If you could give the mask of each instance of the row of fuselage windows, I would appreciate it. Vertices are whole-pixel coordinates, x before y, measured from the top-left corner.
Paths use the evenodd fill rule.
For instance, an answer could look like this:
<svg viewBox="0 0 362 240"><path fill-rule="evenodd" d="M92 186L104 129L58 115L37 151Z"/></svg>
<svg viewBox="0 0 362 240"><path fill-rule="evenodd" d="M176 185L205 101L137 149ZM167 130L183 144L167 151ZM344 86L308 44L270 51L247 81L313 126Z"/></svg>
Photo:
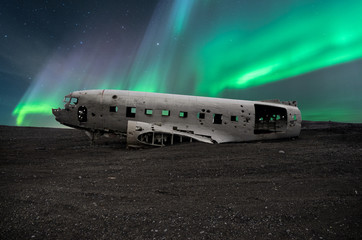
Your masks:
<svg viewBox="0 0 362 240"><path fill-rule="evenodd" d="M131 118L135 118L136 116L136 107L126 107L126 117ZM216 124L222 124L223 115L221 114L214 114L213 117L213 123ZM155 110L151 109L144 109L144 114L148 116L152 116ZM171 114L170 110L161 110L161 116L167 117ZM188 112L182 111L180 111L178 115L181 118L187 118L188 116ZM200 112L198 113L197 114L197 118L200 119L205 119L205 113L201 112ZM118 107L116 106L110 106L109 111L112 112L118 112ZM231 115L230 120L234 122L238 122L238 116L232 116Z"/></svg>

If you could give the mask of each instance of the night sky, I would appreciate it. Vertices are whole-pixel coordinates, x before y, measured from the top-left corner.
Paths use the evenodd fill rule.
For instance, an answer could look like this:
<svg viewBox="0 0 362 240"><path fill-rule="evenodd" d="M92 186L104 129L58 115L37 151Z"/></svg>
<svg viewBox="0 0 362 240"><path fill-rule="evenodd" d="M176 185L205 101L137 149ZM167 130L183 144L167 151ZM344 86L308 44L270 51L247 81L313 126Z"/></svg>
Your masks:
<svg viewBox="0 0 362 240"><path fill-rule="evenodd" d="M314 120L350 122L362 122L362 0L278 0L274 1L266 0L253 1L249 0L167 0L69 1L2 1L0 3L0 79L1 83L0 108L0 125L47 126L60 127L51 114L51 108L63 107L63 97L72 91L88 89L118 89L220 97L250 100L277 99L286 100L297 100L304 120Z"/></svg>

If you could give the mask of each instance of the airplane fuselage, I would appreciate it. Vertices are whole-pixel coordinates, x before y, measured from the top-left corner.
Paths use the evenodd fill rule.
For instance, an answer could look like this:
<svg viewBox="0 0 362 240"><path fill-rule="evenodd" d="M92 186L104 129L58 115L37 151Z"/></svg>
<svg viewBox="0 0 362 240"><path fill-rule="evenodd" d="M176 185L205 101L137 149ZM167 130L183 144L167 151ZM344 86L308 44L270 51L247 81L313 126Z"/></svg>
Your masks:
<svg viewBox="0 0 362 240"><path fill-rule="evenodd" d="M157 133L163 133L169 137L168 143L174 135L211 143L240 142L267 139L298 137L301 129L301 113L294 103L290 102L284 103L278 103L258 101L252 101L168 94L140 92L120 90L88 90L73 92L65 97L65 109L53 109L56 120L65 125L86 130L92 132L112 132L118 134L135 134L136 141L149 143L150 145L164 145L163 142L156 144L154 140L145 140L144 136Z"/></svg>

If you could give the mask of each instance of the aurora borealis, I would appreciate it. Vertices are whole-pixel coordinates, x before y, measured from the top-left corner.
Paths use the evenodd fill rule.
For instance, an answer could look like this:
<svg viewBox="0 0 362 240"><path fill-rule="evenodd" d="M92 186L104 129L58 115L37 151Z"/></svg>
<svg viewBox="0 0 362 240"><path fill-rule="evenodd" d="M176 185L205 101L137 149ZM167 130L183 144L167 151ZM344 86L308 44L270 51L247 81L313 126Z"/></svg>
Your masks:
<svg viewBox="0 0 362 240"><path fill-rule="evenodd" d="M32 3L5 2L0 5L0 51L1 102L3 119L0 124L38 126L59 126L51 114L51 108L61 107L64 95L76 90L109 88L208 96L254 100L270 99L297 100L304 120L314 120L352 122L362 122L362 26L362 2L355 0L308 1L304 0L252 1L183 0L161 1L88 1L84 4L65 1L53 3L49 1L39 1Z"/></svg>

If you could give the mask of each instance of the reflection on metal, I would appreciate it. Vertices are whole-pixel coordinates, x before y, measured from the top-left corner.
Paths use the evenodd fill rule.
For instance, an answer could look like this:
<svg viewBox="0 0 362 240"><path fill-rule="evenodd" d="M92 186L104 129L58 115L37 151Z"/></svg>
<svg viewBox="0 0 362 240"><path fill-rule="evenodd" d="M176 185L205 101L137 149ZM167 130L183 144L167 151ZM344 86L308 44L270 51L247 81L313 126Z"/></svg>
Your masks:
<svg viewBox="0 0 362 240"><path fill-rule="evenodd" d="M220 143L233 142L242 142L259 140L298 137L301 127L301 115L295 101L282 102L278 100L256 101L251 101L191 96L168 94L151 93L116 90L90 90L86 91L77 91L65 96L65 102L64 109L52 109L57 121L65 125L87 131L94 141L94 136L110 133L127 136L127 142L129 146L147 145L152 146L165 146L188 142Z"/></svg>

